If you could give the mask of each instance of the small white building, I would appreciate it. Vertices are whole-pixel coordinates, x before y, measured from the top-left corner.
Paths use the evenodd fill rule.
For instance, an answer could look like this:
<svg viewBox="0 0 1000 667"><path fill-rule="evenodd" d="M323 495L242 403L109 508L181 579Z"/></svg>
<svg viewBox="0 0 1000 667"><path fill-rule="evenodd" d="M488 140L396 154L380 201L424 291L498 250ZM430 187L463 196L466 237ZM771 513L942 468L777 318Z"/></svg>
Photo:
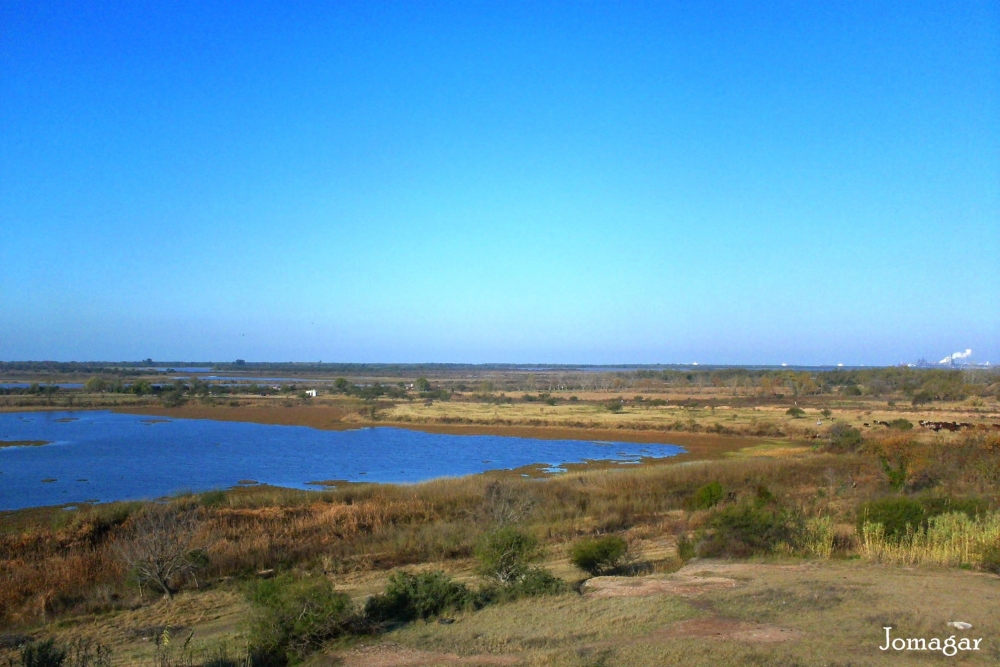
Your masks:
<svg viewBox="0 0 1000 667"><path fill-rule="evenodd" d="M317 395L317 390L313 389L310 389L305 391L305 395L309 397L316 397Z"/></svg>

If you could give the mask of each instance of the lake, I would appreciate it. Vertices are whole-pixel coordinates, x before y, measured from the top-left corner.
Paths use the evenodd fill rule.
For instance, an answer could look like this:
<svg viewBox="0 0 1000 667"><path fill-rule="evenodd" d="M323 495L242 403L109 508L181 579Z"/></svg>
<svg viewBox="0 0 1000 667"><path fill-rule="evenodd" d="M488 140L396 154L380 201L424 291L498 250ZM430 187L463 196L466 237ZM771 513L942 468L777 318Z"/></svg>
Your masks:
<svg viewBox="0 0 1000 667"><path fill-rule="evenodd" d="M554 472L567 464L601 460L637 463L644 458L670 457L686 451L680 446L579 440L550 440L487 435L446 435L383 426L342 431L326 431L303 427L205 420L165 419L103 411L0 413L0 441L47 441L47 445L0 447L0 510L84 502L102 502L160 497L184 490L199 491L231 487L244 480L286 487L316 489L309 482L332 480L359 482L409 483L447 476L460 476L498 469L511 469L533 464L544 464Z"/></svg>

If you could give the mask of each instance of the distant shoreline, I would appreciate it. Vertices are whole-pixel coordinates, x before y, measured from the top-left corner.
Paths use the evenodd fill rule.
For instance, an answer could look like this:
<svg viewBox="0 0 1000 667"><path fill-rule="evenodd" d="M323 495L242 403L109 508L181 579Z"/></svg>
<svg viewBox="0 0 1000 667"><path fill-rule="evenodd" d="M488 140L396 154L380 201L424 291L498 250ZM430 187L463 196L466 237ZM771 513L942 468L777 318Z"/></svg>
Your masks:
<svg viewBox="0 0 1000 667"><path fill-rule="evenodd" d="M245 422L274 425L304 426L324 430L350 430L362 428L384 427L399 428L448 435L491 435L552 440L595 440L599 441L678 445L686 448L686 452L669 458L670 462L716 459L748 447L758 446L775 438L689 433L670 431L627 429L597 429L572 427L492 424L445 424L429 422L408 422L394 421L364 422L342 421L347 412L339 408L322 406L310 407L223 407L183 406L171 408L149 406L110 408L117 413L179 418Z"/></svg>

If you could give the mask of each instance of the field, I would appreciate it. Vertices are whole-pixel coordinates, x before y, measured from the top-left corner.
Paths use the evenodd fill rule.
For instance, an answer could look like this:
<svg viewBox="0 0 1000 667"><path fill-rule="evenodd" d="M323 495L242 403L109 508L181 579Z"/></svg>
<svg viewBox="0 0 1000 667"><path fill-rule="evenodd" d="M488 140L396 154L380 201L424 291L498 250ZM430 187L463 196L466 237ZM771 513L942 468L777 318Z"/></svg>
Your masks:
<svg viewBox="0 0 1000 667"><path fill-rule="evenodd" d="M836 384L837 376L761 376L714 383L710 372L677 378L610 374L591 387L568 376L513 373L468 378L452 372L421 379L402 375L353 377L339 388L317 376L296 381L294 389L202 388L194 380L149 394L83 390L5 395L3 410L109 407L155 415L306 425L334 429L389 425L456 432L668 442L688 447L685 457L637 466L586 466L537 480L506 471L406 486L347 485L318 493L259 487L178 496L160 504L118 503L66 511L51 507L3 514L0 541L0 657L17 663L23 642L54 638L60 646L109 646L114 665L272 665L250 649L263 641L255 621L268 610L263 584L277 600L298 600L300 619L316 607L308 596L328 585L348 600L342 620L311 639L306 650L287 645L269 658L315 665L842 665L939 664L992 664L1000 659L1000 413L995 376L925 373L891 370L864 383ZM481 601L440 608L425 619L379 621L365 604L391 587L398 572L437 572ZM483 591L507 591L485 567L484 544L507 530L534 544L524 567L544 569L563 584L483 598ZM126 557L144 531L183 543L184 569L173 576L168 598ZM888 625L895 637L982 638L980 649L946 657L939 652L881 651ZM610 537L628 545L627 558L607 571L589 574L572 562L581 543ZM956 378L962 392L919 396ZM954 620L973 624L966 632L945 625ZM88 667L71 656L64 667ZM318 386L316 398L301 392Z"/></svg>

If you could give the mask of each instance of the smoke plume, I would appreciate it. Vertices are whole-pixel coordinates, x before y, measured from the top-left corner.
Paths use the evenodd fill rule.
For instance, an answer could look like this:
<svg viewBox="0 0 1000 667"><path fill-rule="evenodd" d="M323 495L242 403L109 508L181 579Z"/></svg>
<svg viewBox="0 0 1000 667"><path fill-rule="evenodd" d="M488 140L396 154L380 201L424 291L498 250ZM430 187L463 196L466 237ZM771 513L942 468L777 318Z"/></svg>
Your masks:
<svg viewBox="0 0 1000 667"><path fill-rule="evenodd" d="M963 359L970 357L972 353L972 349L967 349L963 352L955 352L941 360L938 364L952 364L957 361Z"/></svg>

